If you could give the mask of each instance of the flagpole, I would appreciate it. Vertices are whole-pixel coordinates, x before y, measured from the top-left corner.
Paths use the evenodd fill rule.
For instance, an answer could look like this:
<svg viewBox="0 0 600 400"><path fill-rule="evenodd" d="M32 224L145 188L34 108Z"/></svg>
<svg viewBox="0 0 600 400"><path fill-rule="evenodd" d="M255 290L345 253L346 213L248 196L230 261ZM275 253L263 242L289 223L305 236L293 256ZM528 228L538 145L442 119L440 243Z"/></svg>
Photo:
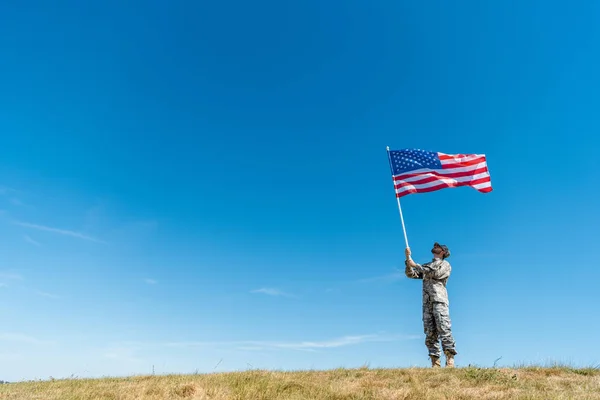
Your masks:
<svg viewBox="0 0 600 400"><path fill-rule="evenodd" d="M401 206L400 201L400 197L396 196L398 208L400 216L402 226L406 245L407 249L409 247L404 220ZM392 174L392 180L393 178L393 169L390 155L389 150L389 146L386 146L387 153L388 155L388 159L390 167L390 170Z"/></svg>

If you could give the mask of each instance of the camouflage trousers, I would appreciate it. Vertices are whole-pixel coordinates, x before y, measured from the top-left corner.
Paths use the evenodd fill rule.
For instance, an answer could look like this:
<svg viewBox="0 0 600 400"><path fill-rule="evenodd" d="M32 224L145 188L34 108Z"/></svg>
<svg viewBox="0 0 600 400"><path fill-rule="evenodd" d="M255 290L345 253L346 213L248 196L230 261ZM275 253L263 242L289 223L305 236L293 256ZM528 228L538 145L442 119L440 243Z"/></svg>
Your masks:
<svg viewBox="0 0 600 400"><path fill-rule="evenodd" d="M455 347L455 342L451 330L451 323L448 305L440 302L428 302L423 304L423 315L424 331L426 335L425 343L429 351L430 356L441 357L440 344L440 339L443 351L453 354L457 354Z"/></svg>

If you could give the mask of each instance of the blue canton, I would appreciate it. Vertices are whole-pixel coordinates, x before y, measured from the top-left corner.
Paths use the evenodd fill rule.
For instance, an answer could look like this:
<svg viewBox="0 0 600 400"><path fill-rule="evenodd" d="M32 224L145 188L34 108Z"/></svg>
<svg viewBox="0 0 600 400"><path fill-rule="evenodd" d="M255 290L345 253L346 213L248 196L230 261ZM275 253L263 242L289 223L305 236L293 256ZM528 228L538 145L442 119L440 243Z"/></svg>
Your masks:
<svg viewBox="0 0 600 400"><path fill-rule="evenodd" d="M396 175L414 170L425 168L432 169L441 169L442 167L440 160L437 153L418 149L406 149L402 150L390 151L390 155L392 166L393 175Z"/></svg>

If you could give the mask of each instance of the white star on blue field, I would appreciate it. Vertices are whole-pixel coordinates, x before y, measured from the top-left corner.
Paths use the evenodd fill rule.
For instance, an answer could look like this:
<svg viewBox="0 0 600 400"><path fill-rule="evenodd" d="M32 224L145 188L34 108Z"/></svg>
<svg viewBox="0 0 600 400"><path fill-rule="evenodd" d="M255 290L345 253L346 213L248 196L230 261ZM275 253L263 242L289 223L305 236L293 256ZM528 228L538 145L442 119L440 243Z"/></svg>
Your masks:
<svg viewBox="0 0 600 400"><path fill-rule="evenodd" d="M395 175L423 168L438 169L442 167L441 163L436 152L427 151L419 149L404 149L402 150L391 150L390 153L393 169L393 174Z"/></svg>
<svg viewBox="0 0 600 400"><path fill-rule="evenodd" d="M448 288L457 366L507 366L563 362L578 366L599 365L600 357L594 346L600 329L596 295L600 270L594 258L600 223L598 172L600 67L599 2L477 2L393 2L304 1L88 2L0 2L0 246L0 381L55 378L228 371L255 369L309 369L430 366L422 321L422 282L404 277L405 242L391 174L440 165L436 154L485 154L494 187L490 194L462 186L399 197L414 261L429 262L434 241L447 245L451 252ZM411 162L400 162L395 151L410 151Z"/></svg>

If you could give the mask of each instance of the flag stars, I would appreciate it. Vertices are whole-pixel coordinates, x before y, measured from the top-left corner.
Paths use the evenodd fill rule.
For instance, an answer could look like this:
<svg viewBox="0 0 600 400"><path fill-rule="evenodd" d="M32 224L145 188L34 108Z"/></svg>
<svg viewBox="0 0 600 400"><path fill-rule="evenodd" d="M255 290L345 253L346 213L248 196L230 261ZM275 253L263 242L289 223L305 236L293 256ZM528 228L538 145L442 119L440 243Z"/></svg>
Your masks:
<svg viewBox="0 0 600 400"><path fill-rule="evenodd" d="M393 168L395 174L398 174L414 170L430 168L430 169L441 168L441 164L436 152L431 152L418 149L403 149L405 150L393 151L391 153L392 168Z"/></svg>

